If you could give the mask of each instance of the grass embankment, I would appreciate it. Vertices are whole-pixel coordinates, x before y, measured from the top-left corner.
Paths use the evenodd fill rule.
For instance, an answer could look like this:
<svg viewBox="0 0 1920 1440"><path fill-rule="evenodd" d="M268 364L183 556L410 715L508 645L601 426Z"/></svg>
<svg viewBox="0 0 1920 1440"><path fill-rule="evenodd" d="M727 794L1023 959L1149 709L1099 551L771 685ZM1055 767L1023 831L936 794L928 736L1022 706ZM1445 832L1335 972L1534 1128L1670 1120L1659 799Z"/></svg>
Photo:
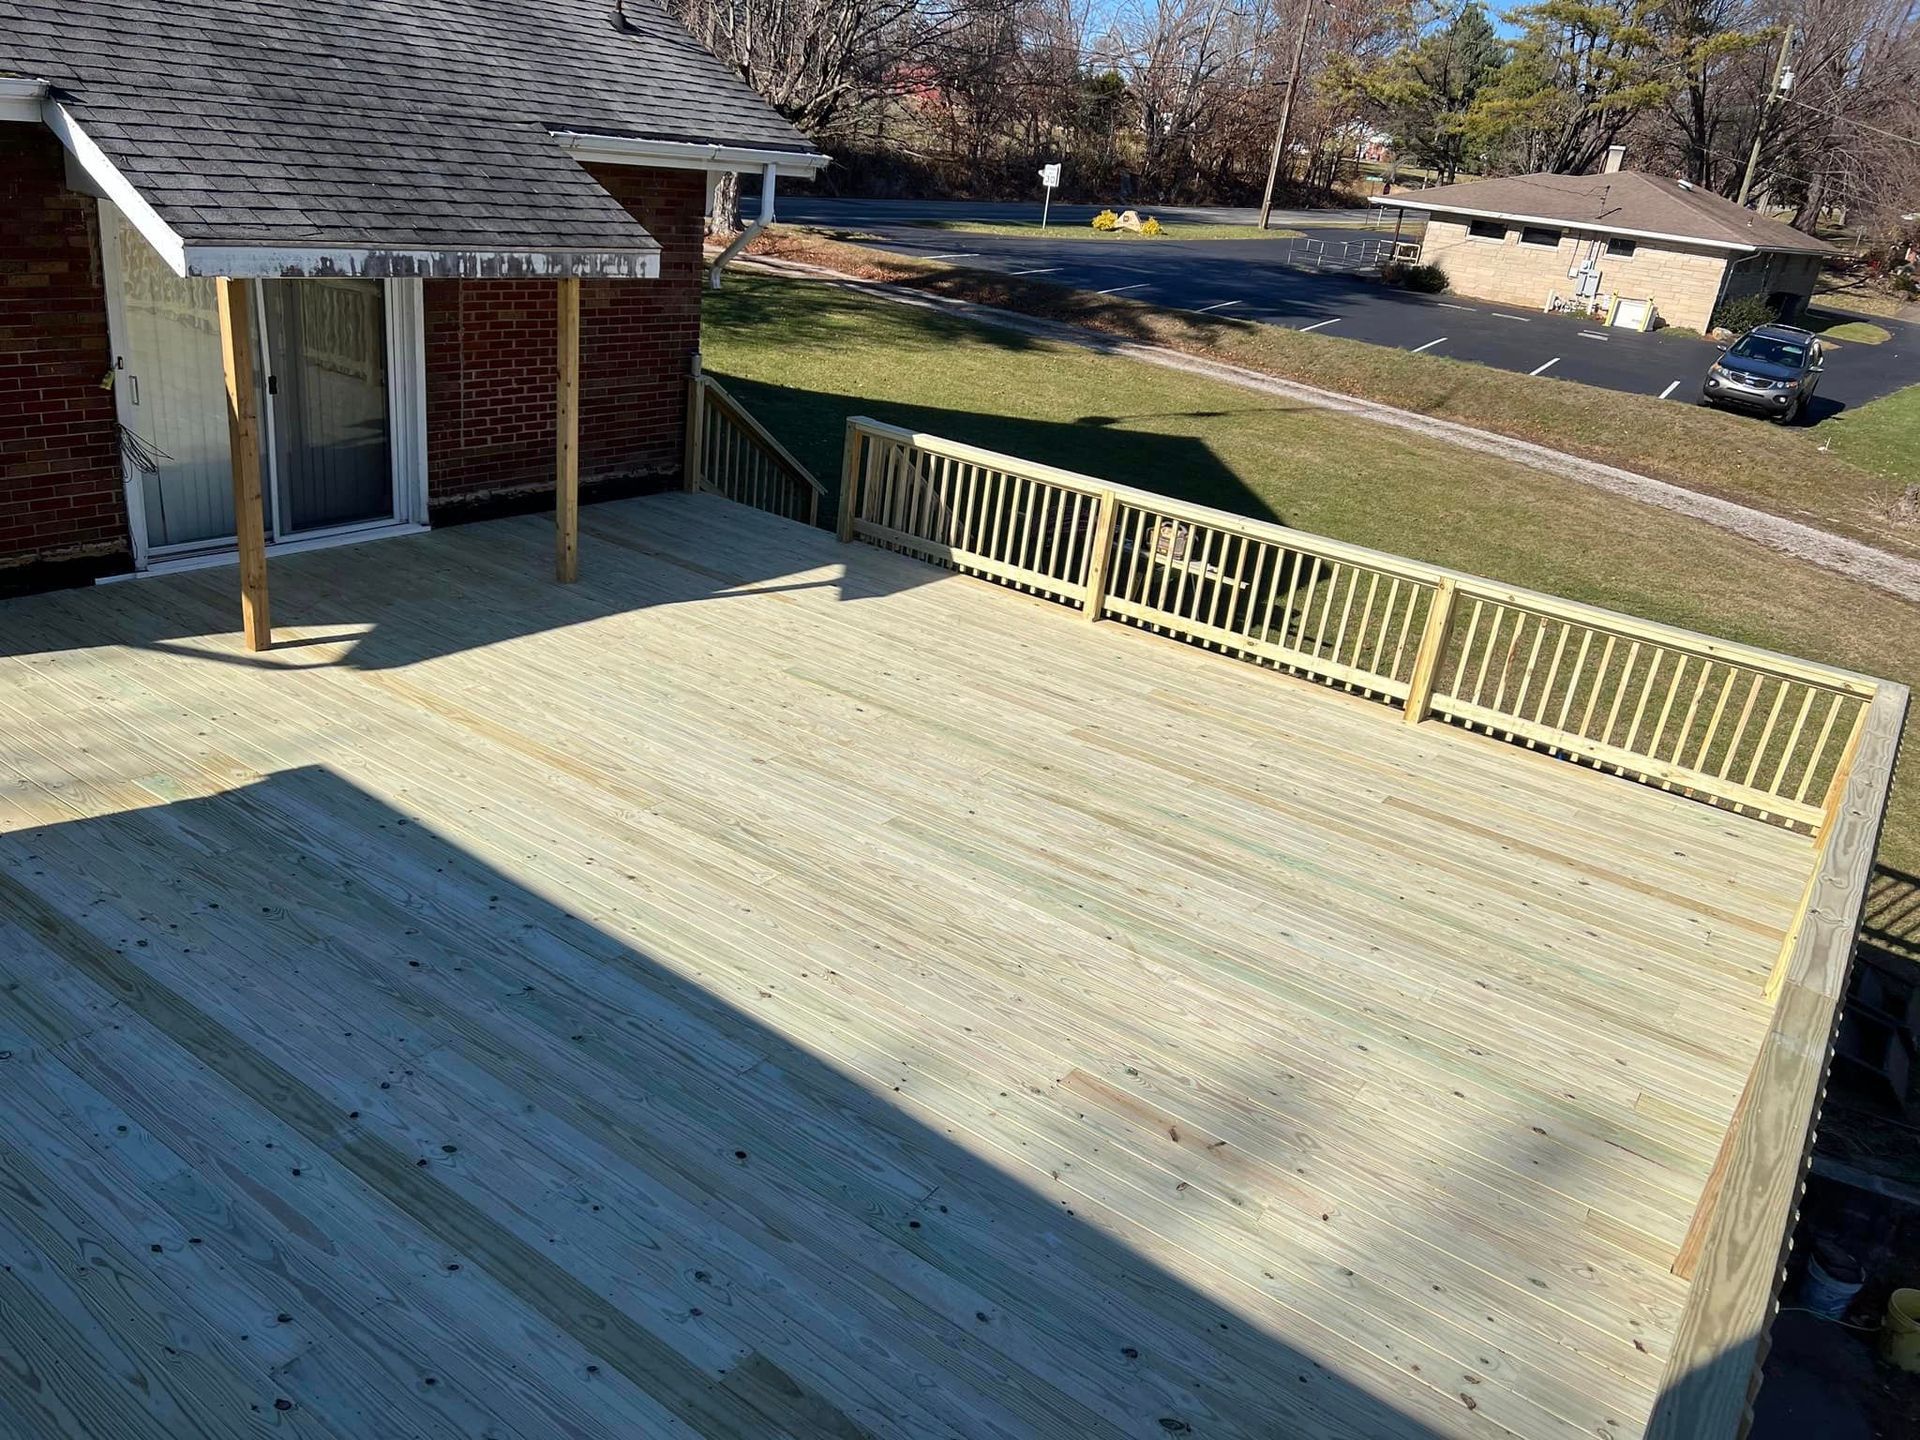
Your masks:
<svg viewBox="0 0 1920 1440"><path fill-rule="evenodd" d="M1523 467L1334 412L821 286L736 273L706 304L704 360L791 449L829 483L837 476L845 418L858 413L1498 579L1920 685L1920 609L1706 526ZM1920 872L1920 765L1908 765L1883 844L1884 862ZM1907 740L1920 748L1920 717Z"/></svg>
<svg viewBox="0 0 1920 1440"><path fill-rule="evenodd" d="M1544 380L1466 362L1275 326L1179 311L1015 277L881 252L813 233L774 226L755 244L755 251L826 265L846 273L1019 311L1231 362L1277 376L1480 427L1761 508L1908 555L1920 556L1920 524L1901 520L1898 503L1907 486L1920 481L1920 443L1906 457L1886 453L1867 463L1820 449L1824 429L1783 429L1742 416L1562 381Z"/></svg>
<svg viewBox="0 0 1920 1440"><path fill-rule="evenodd" d="M1878 345L1892 338L1892 332L1885 326L1857 318L1849 318L1841 313L1810 310L1797 323L1819 334L1827 341L1860 345Z"/></svg>
<svg viewBox="0 0 1920 1440"><path fill-rule="evenodd" d="M912 228L934 229L947 232L1004 236L1140 241L1257 239L1295 239L1303 237L1304 232L1296 228L1262 228L1256 225L1222 224L1183 221L1161 217L1163 233L1157 236L1146 236L1127 230L1099 231L1084 223L1052 221L1044 230L1038 222L1016 222L953 220L929 220L908 222Z"/></svg>

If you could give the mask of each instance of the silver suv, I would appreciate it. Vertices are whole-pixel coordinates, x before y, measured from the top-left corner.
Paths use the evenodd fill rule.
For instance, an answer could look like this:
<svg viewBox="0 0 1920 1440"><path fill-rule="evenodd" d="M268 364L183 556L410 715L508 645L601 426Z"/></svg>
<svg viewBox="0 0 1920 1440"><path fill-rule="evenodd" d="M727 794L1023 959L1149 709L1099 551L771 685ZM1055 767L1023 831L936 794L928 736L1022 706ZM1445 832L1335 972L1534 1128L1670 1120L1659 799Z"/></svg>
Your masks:
<svg viewBox="0 0 1920 1440"><path fill-rule="evenodd" d="M1722 357L1711 365L1701 389L1701 403L1708 405L1726 405L1769 416L1781 423L1793 423L1813 397L1824 362L1822 343L1810 330L1774 324L1753 329L1725 348Z"/></svg>

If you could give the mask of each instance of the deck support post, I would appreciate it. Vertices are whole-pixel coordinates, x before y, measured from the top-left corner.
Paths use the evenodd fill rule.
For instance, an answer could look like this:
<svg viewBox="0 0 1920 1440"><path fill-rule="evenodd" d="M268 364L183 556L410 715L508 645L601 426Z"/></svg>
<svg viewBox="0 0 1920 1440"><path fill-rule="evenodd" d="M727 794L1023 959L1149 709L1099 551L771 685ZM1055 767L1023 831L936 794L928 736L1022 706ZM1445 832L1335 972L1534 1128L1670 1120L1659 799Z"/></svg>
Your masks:
<svg viewBox="0 0 1920 1440"><path fill-rule="evenodd" d="M562 583L573 583L578 576L579 453L580 278L570 275L558 281L556 423L556 578Z"/></svg>
<svg viewBox="0 0 1920 1440"><path fill-rule="evenodd" d="M846 426L843 449L836 535L839 542L846 543L853 539L854 518L856 513L859 466L862 444L862 436L855 418L850 417Z"/></svg>
<svg viewBox="0 0 1920 1440"><path fill-rule="evenodd" d="M1443 576L1436 585L1416 655L1404 712L1405 724L1418 724L1426 718L1431 706L1431 698L1450 631L1457 597L1456 581Z"/></svg>
<svg viewBox="0 0 1920 1440"><path fill-rule="evenodd" d="M1118 506L1117 497L1112 490L1101 491L1091 536L1086 582L1087 592L1083 613L1088 622L1098 622L1102 617L1109 579L1112 541Z"/></svg>
<svg viewBox="0 0 1920 1440"><path fill-rule="evenodd" d="M259 402L254 366L253 318L251 284L247 280L220 277L215 286L221 357L226 395L231 470L244 637L248 650L264 651L272 644L266 563Z"/></svg>
<svg viewBox="0 0 1920 1440"><path fill-rule="evenodd" d="M696 352L692 359L688 385L687 429L683 467L683 489L692 494L702 489L705 428L705 385L700 354Z"/></svg>

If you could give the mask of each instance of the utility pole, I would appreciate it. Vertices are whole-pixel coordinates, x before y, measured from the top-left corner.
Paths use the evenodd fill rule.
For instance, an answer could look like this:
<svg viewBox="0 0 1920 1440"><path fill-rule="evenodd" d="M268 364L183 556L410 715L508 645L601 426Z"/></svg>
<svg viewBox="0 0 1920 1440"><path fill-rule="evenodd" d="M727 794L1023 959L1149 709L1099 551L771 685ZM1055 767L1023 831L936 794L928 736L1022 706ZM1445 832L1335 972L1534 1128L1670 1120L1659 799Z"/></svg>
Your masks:
<svg viewBox="0 0 1920 1440"><path fill-rule="evenodd" d="M1294 99L1303 59L1303 55L1312 16L1314 0L1305 0L1285 94L1272 150L1258 224L1263 230L1269 227L1274 193L1286 145Z"/></svg>
<svg viewBox="0 0 1920 1440"><path fill-rule="evenodd" d="M1794 27L1789 23L1784 30L1780 48L1770 82L1769 92L1765 100L1736 202L1742 206L1746 205L1755 180L1764 140L1770 119L1780 94Z"/></svg>

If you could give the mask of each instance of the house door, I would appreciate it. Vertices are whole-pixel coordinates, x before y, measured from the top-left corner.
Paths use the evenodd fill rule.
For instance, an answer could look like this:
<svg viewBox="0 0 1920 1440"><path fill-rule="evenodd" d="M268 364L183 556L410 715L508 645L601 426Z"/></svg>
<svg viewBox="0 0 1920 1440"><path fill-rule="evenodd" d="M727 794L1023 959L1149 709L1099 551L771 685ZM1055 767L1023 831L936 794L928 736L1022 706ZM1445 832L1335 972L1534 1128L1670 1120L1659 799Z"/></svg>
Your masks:
<svg viewBox="0 0 1920 1440"><path fill-rule="evenodd" d="M262 403L262 462L269 541L300 539L338 530L394 523L400 516L393 437L386 285L378 280L304 279L258 281L254 365ZM159 559L232 546L235 537L225 398L213 280L177 277L116 209L103 207L103 236L115 322L115 382L132 514L146 558Z"/></svg>
<svg viewBox="0 0 1920 1440"><path fill-rule="evenodd" d="M259 287L266 369L268 447L272 456L275 536L284 537L397 518L389 420L387 334L383 285L378 280L328 279L262 281Z"/></svg>

